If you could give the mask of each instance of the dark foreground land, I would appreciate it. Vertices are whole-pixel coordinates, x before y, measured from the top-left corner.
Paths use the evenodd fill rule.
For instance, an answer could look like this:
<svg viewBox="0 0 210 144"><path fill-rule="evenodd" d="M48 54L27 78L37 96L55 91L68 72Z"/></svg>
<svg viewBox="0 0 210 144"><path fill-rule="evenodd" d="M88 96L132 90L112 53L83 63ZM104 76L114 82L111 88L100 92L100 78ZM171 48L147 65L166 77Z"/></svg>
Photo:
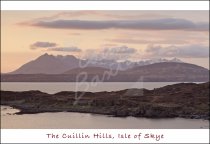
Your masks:
<svg viewBox="0 0 210 144"><path fill-rule="evenodd" d="M109 92L98 92L94 93L90 92L69 92L65 91L54 94L49 94L38 91L29 91L19 92L5 91L1 91L1 105L5 105L20 109L20 112L17 114L26 114L48 112L61 112L63 111L72 112L95 113L100 114L111 115L120 117L131 116L137 117L160 118L167 118L178 117L200 119L209 119L209 82L200 84L188 83L183 83L172 85L170 85L152 90L142 89L128 89L119 91Z"/></svg>

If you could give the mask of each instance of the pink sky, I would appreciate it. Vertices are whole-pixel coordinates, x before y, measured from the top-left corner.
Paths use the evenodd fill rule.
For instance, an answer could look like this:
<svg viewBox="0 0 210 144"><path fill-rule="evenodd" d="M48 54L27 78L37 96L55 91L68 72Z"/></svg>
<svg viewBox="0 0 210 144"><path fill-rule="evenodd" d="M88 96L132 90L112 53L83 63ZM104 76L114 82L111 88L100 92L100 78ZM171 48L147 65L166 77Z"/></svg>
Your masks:
<svg viewBox="0 0 210 144"><path fill-rule="evenodd" d="M207 26L209 23L209 11L2 11L1 26L1 68L2 72L9 72L15 70L23 64L47 52L47 53L57 55L74 55L78 57L88 57L90 54L95 55L102 53L106 50L112 53L123 53L120 60L133 60L135 61L144 59L165 58L171 58L176 57L186 62L196 64L204 67L209 68L209 30Z"/></svg>

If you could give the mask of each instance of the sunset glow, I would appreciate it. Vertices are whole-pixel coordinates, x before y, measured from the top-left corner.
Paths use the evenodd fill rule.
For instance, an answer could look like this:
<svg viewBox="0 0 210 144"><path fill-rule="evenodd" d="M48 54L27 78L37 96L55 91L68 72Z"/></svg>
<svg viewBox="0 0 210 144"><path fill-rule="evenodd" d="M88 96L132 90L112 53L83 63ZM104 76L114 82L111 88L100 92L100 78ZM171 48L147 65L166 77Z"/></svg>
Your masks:
<svg viewBox="0 0 210 144"><path fill-rule="evenodd" d="M90 54L100 56L105 52L114 53L115 59L117 54L121 57L115 60L130 60L135 61L147 59L164 58L172 58L176 57L185 62L199 65L209 69L209 15L208 11L1 11L1 19L1 52L2 56L1 63L1 69L3 73L13 71L25 63L36 58L45 53L56 55L74 55L77 57L86 58L90 57Z"/></svg>

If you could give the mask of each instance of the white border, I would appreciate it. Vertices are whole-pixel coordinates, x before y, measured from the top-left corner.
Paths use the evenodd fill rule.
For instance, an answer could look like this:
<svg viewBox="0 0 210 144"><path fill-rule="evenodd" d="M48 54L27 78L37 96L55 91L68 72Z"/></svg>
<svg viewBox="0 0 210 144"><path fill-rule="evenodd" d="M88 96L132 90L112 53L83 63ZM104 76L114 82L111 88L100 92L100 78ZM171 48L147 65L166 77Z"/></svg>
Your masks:
<svg viewBox="0 0 210 144"><path fill-rule="evenodd" d="M1 1L1 9L4 10L209 10L209 1Z"/></svg>
<svg viewBox="0 0 210 144"><path fill-rule="evenodd" d="M1 1L1 10L209 10L209 1ZM69 132L73 130L63 130L55 129L51 130L43 129L35 129L37 130L29 129L26 130L22 129L1 129L1 137L2 143L29 143L34 142L41 143L45 142L50 143L79 143L83 142L97 143L101 142L112 143L114 142L119 143L133 142L134 143L154 143L154 141L144 139L140 141L132 140L116 139L115 141L106 139L97 139L99 140L94 139L84 140L78 139L72 140L66 139L50 140L46 137L46 133L50 133L54 132L56 133ZM164 133L166 138L159 142L170 143L209 143L209 130L207 129L203 130L199 129L190 130L192 129L173 129L169 130L165 129L145 129L147 130L127 129L98 130L84 129L85 130L76 129L75 132L81 132L81 131L90 133L99 132L107 132L111 133L116 136L118 132L125 133L133 133L141 131L143 134L144 132L151 133Z"/></svg>
<svg viewBox="0 0 210 144"><path fill-rule="evenodd" d="M2 137L1 142L4 143L59 143L209 143L209 129L29 129L25 130L17 129L3 129L1 134ZM65 134L72 134L72 133L76 134L77 133L90 135L90 138L63 138L62 135ZM93 138L93 135L99 133L106 135L105 134L109 135L110 134L115 137L114 139L106 138ZM163 138L158 141L157 141L153 138L144 138L145 134L163 135ZM125 133L128 134L126 135L131 134L130 138L118 138L118 134L120 134L124 135ZM51 134L58 135L58 137L56 138L48 138L47 134ZM139 135L140 133L140 137L138 137L134 138L134 137Z"/></svg>

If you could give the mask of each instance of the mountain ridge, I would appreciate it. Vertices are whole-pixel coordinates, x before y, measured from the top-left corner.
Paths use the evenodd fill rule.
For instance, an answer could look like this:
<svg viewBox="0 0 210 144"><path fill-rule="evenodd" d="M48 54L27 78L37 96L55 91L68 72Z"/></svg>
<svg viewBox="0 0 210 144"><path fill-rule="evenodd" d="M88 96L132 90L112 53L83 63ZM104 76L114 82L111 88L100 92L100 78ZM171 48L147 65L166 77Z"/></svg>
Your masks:
<svg viewBox="0 0 210 144"><path fill-rule="evenodd" d="M199 66L192 64L185 63L167 62L158 63L142 66L132 68L124 71L108 69L96 67L75 68L67 71L61 74L8 74L2 75L1 80L3 82L93 82L91 81L100 82L204 82L209 81L209 70ZM77 79L79 77L84 79L82 81Z"/></svg>
<svg viewBox="0 0 210 144"><path fill-rule="evenodd" d="M12 74L42 74L40 73L47 74L56 74L61 73L66 70L68 70L68 67L72 67L73 68L77 66L79 62L79 60L77 61L78 60L74 57L66 57L64 58L68 58L69 62L70 60L74 62L72 63L65 63L62 61L62 57L58 56L56 57L52 55L45 54L40 56L37 59L30 61L22 66L16 70L12 72L9 73Z"/></svg>
<svg viewBox="0 0 210 144"><path fill-rule="evenodd" d="M7 74L1 74L1 81L4 82L79 82L93 82L91 81L100 82L158 82L205 82L209 80L209 70L200 66L193 64L185 63L176 58L171 60L163 59L150 60L135 62L126 61L122 62L118 62L111 60L106 60L92 61L79 59L74 56L70 55L64 56L60 55L56 56L45 54L38 57L38 58L23 65L17 70ZM83 78L82 81L77 78Z"/></svg>
<svg viewBox="0 0 210 144"><path fill-rule="evenodd" d="M164 59L145 60L136 62L126 61L122 62L118 62L113 60L91 60L87 59L85 60L74 57L76 56L70 55L65 56L59 55L56 56L45 53L34 60L28 62L24 64L17 69L7 74L61 74L71 69L78 68L81 66L79 65L84 65L87 67L99 67L108 69L112 69L125 70L138 66L140 66L147 65L160 62L181 62L179 63L183 62L176 58L170 60Z"/></svg>

